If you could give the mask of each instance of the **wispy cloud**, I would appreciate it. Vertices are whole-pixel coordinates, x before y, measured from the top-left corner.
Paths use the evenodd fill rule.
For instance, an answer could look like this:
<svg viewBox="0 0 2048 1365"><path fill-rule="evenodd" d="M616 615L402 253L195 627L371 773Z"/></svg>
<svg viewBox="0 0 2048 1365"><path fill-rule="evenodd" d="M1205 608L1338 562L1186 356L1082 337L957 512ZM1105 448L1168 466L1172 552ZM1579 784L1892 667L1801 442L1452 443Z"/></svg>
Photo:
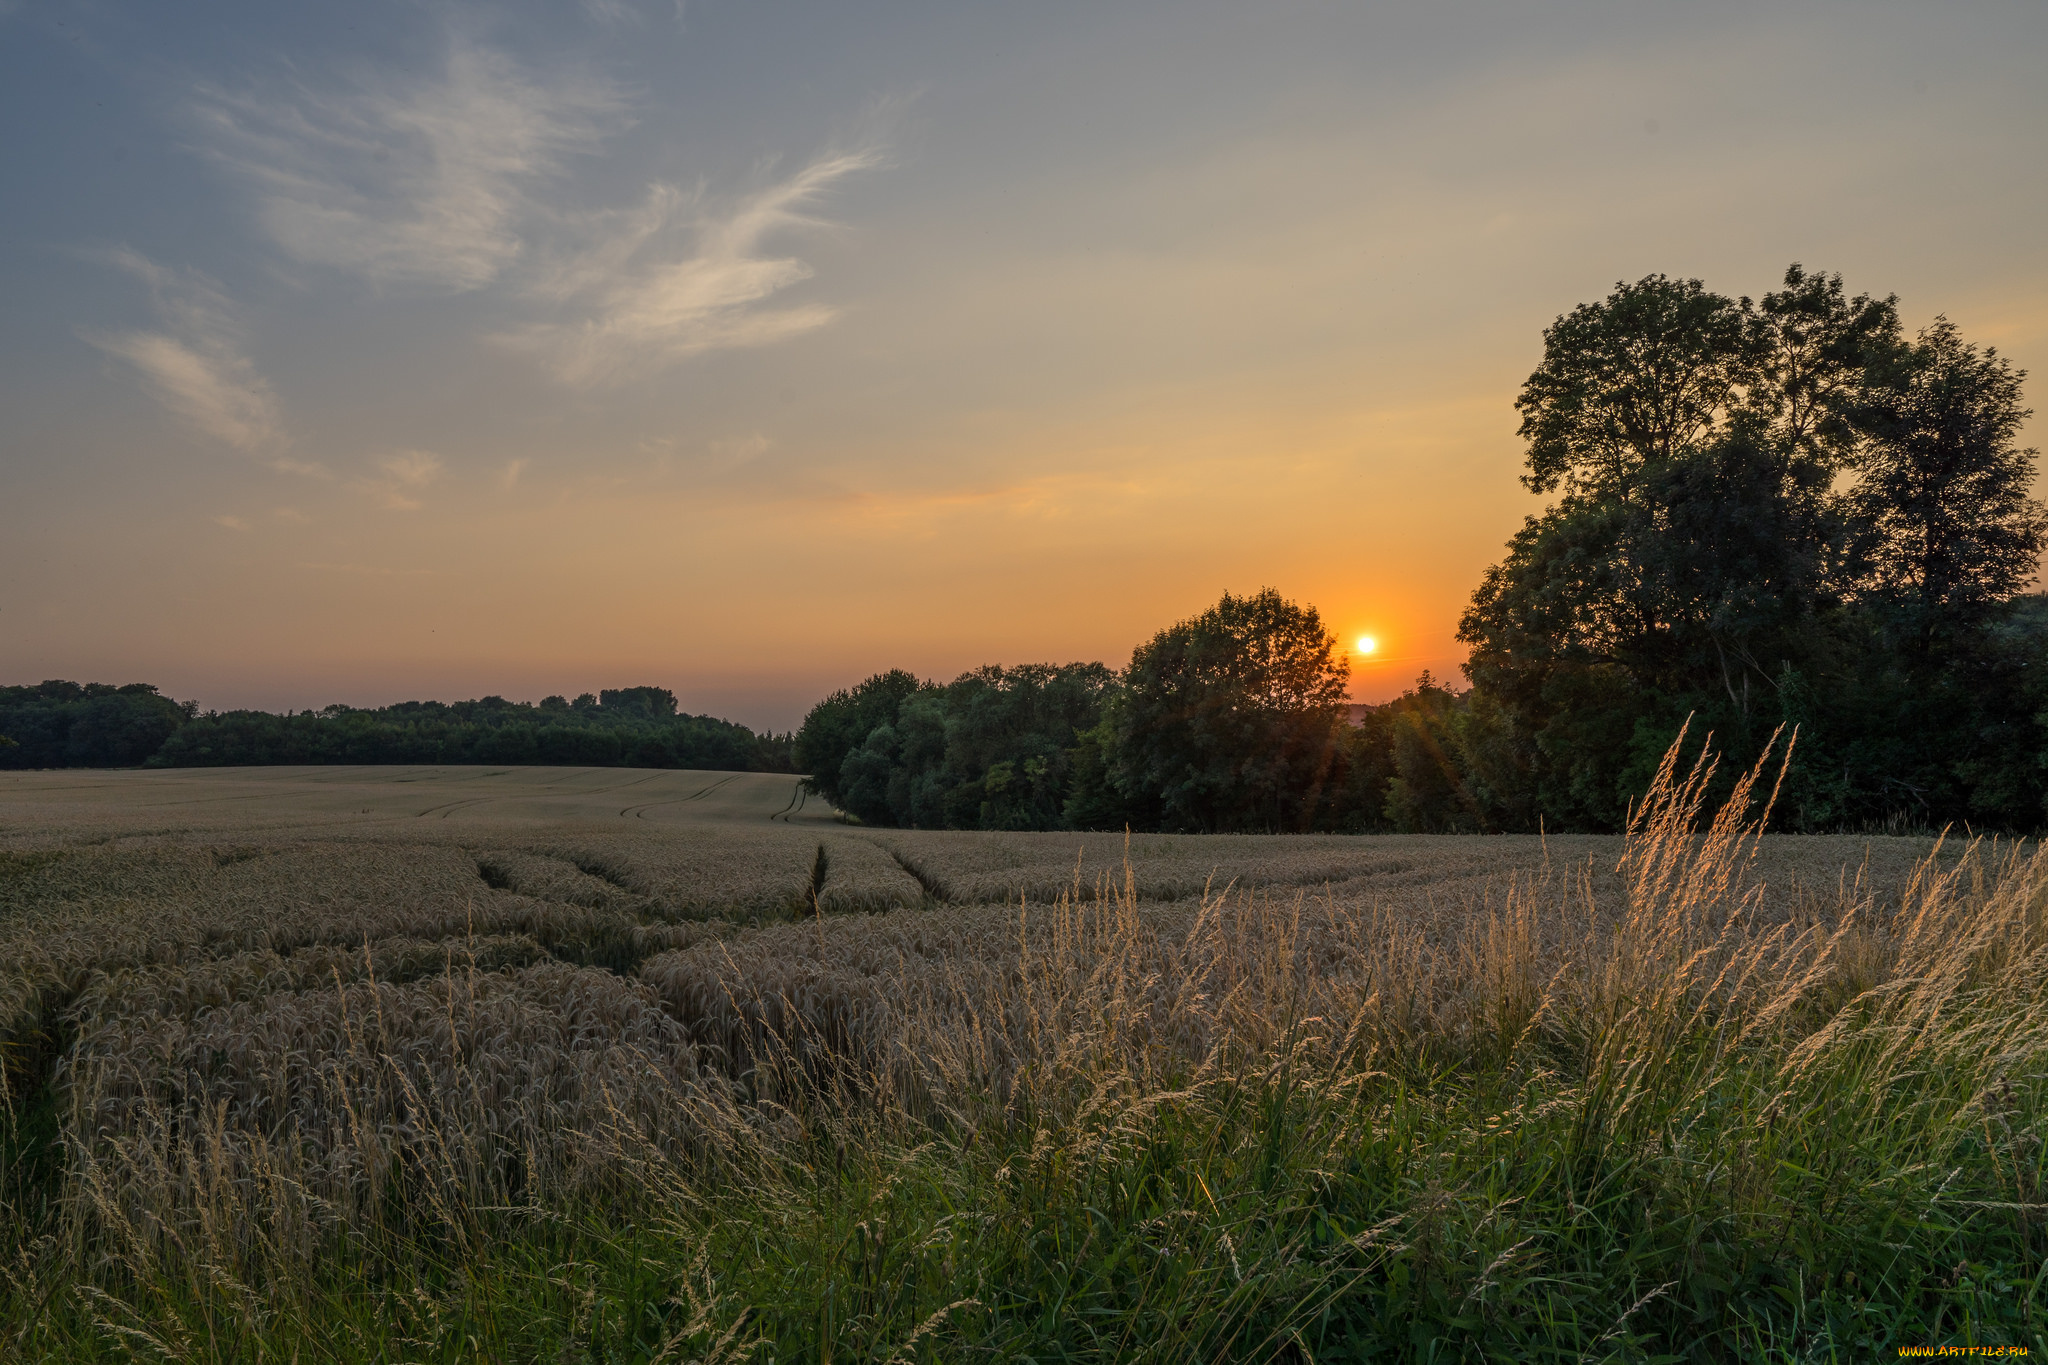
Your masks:
<svg viewBox="0 0 2048 1365"><path fill-rule="evenodd" d="M826 325L837 313L827 304L764 307L765 301L814 273L806 261L767 252L767 240L779 231L825 225L808 211L837 181L880 164L879 151L863 150L825 156L719 214L676 186L656 184L638 209L596 216L589 225L598 242L539 271L530 286L537 299L554 305L567 317L501 333L501 342L544 356L562 381L580 388L619 383L706 351L765 345Z"/></svg>
<svg viewBox="0 0 2048 1365"><path fill-rule="evenodd" d="M319 468L286 456L288 443L275 394L245 353L243 330L229 300L215 281L197 271L165 268L126 248L107 253L105 259L148 285L162 330L82 331L86 341L133 366L159 401L198 431L229 446L293 472L317 473Z"/></svg>
<svg viewBox="0 0 2048 1365"><path fill-rule="evenodd" d="M376 461L377 475L359 482L358 487L378 498L385 507L399 511L417 511L424 505L418 495L445 472L441 458L431 452L416 450L401 450L385 455Z"/></svg>
<svg viewBox="0 0 2048 1365"><path fill-rule="evenodd" d="M615 84L582 73L536 73L498 51L456 36L440 69L427 77L366 77L342 85L302 81L234 93L218 85L202 90L197 109L208 131L204 150L253 187L262 228L287 256L301 263L340 268L374 284L421 284L457 292L499 285L524 314L492 339L539 357L567 385L592 389L632 381L707 351L768 345L825 326L837 313L828 303L777 300L814 272L805 260L771 249L778 234L826 226L815 207L837 183L882 161L875 139L816 159L754 193L728 199L657 182L637 207L574 213L549 202L567 158L628 123L626 95ZM639 14L621 0L588 0L593 20L620 24Z"/></svg>
<svg viewBox="0 0 2048 1365"><path fill-rule="evenodd" d="M582 0L582 8L587 18L603 26L616 26L640 23L644 17L640 11L624 0Z"/></svg>
<svg viewBox="0 0 2048 1365"><path fill-rule="evenodd" d="M234 94L215 87L202 91L200 113L211 133L209 152L256 187L262 226L286 253L300 262L339 267L378 282L426 283L453 290L475 289L495 279L523 250L521 226L531 185L557 168L566 153L592 148L604 131L622 122L623 97L606 81L574 75L541 80L521 70L508 56L454 38L443 69L431 78L407 82L365 81L339 93L296 86L282 93Z"/></svg>

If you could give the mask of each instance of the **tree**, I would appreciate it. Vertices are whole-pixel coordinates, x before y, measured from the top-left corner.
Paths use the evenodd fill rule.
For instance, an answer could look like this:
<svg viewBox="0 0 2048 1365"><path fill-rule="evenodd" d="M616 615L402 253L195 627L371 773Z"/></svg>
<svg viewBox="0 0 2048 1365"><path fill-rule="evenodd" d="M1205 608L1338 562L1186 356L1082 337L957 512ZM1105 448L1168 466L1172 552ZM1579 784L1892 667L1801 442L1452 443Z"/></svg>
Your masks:
<svg viewBox="0 0 2048 1365"><path fill-rule="evenodd" d="M795 736L794 757L799 769L809 774L804 783L809 791L842 808L841 771L849 756L879 727L892 726L902 702L926 687L914 674L898 669L871 676L851 689L832 693L813 707Z"/></svg>
<svg viewBox="0 0 2048 1365"><path fill-rule="evenodd" d="M1887 305L1844 301L1838 278L1809 276L1796 264L1760 309L1657 274L1560 318L1546 333L1544 357L1519 397L1532 491L1563 494L1551 512L1528 521L1503 564L1490 571L1462 625L1462 637L1485 652L1617 665L1651 686L1689 691L1710 666L1738 709L1769 672L1752 649L1759 634L1803 614L1818 591L1833 533L1825 498L1837 425L1831 414L1866 332L1880 329Z"/></svg>
<svg viewBox="0 0 2048 1365"><path fill-rule="evenodd" d="M886 825L897 823L889 798L891 780L898 772L901 744L893 724L884 723L875 727L842 761L831 799L838 808L864 823Z"/></svg>
<svg viewBox="0 0 2048 1365"><path fill-rule="evenodd" d="M673 695L660 687L608 690L609 704L572 707L558 696L535 706L495 696L451 703L411 701L373 710L338 705L286 714L245 711L200 716L166 739L149 761L152 766L204 766L291 763L459 763L605 765L792 773L790 736L758 735L744 726L702 715L676 715Z"/></svg>
<svg viewBox="0 0 2048 1365"><path fill-rule="evenodd" d="M865 823L923 828L996 829L1059 829L1069 795L1073 748L1080 734L1100 723L1104 696L1116 685L1113 673L1098 662L1063 665L988 666L967 672L943 688L926 684L902 693L904 674L882 675L815 708L800 737L806 756L829 762L828 740L853 734L867 720L885 714L885 699L896 697L895 709L846 749L827 797Z"/></svg>
<svg viewBox="0 0 2048 1365"><path fill-rule="evenodd" d="M1460 623L1460 638L1474 647L1466 671L1505 724L1526 734L1537 758L1535 809L1507 794L1493 805L1518 826L1541 813L1562 824L1615 825L1623 818L1645 749L1653 761L1689 713L1704 711L1738 758L1777 723L1776 682L1788 660L1804 657L1804 634L1822 605L1831 522L1817 489L1791 469L1786 450L1755 413L1742 412L1703 445L1638 468L1626 497L1572 496L1523 526L1502 563L1489 569Z"/></svg>
<svg viewBox="0 0 2048 1365"><path fill-rule="evenodd" d="M1399 831L1429 833L1471 833L1485 828L1484 816L1466 784L1457 759L1458 695L1440 686L1425 669L1414 688L1387 707L1392 768L1385 801L1385 818Z"/></svg>
<svg viewBox="0 0 2048 1365"><path fill-rule="evenodd" d="M1460 624L1460 638L1474 647L1467 672L1507 728L1501 750L1528 762L1536 815L1568 824L1617 824L1648 768L1689 714L1701 714L1738 766L1783 717L1782 678L1809 661L1819 622L1841 603L1851 574L1849 511L1832 490L1838 473L1856 462L1863 376L1898 345L1895 302L1847 295L1838 276L1811 274L1795 263L1760 304L1711 293L1700 283L1653 275L1560 318L1545 332L1543 358L1519 397L1531 490L1558 494L1556 505L1525 522L1502 563L1489 570Z"/></svg>
<svg viewBox="0 0 2048 1365"><path fill-rule="evenodd" d="M1764 296L1754 322L1758 382L1749 395L1753 404L1772 424L1775 436L1800 454L1835 468L1852 458L1856 437L1853 420L1862 379L1873 360L1894 353L1900 336L1895 296L1847 298L1840 275L1810 274L1796 262L1785 271L1782 289Z"/></svg>
<svg viewBox="0 0 2048 1365"><path fill-rule="evenodd" d="M1538 494L1556 491L1603 500L1631 498L1644 465L1673 459L1709 437L1758 374L1762 359L1748 303L1707 292L1699 280L1673 281L1660 274L1618 285L1606 301L1578 306L1546 330L1543 360L1527 381L1515 406L1524 415L1519 432L1528 443L1526 486Z"/></svg>
<svg viewBox="0 0 2048 1365"><path fill-rule="evenodd" d="M2021 372L1992 349L1980 350L1962 340L1955 326L1944 317L1873 369L1857 417L1868 437L1859 460L1860 482L1851 500L1861 530L1860 549L1869 594L1909 619L1912 641L1924 652L1939 629L1981 621L1988 606L2014 596L2037 572L2048 520L2041 504L2027 495L2038 451L2017 449L2016 434L2031 412L2021 405Z"/></svg>
<svg viewBox="0 0 2048 1365"><path fill-rule="evenodd" d="M599 703L602 708L617 715L644 720L659 720L673 717L677 712L678 704L674 693L668 689L650 686L642 686L620 689L602 689L599 694Z"/></svg>
<svg viewBox="0 0 2048 1365"><path fill-rule="evenodd" d="M1144 822L1175 830L1299 830L1315 826L1340 751L1348 667L1313 607L1297 606L1269 587L1250 597L1223 596L1214 609L1162 631L1135 652L1110 708L1109 779Z"/></svg>
<svg viewBox="0 0 2048 1365"><path fill-rule="evenodd" d="M939 776L948 825L984 829L1051 829L1061 827L1070 778L1070 754L1079 734L1100 722L1104 701L1116 686L1115 674L1101 663L988 666L965 673L948 687L946 697L945 747Z"/></svg>
<svg viewBox="0 0 2048 1365"><path fill-rule="evenodd" d="M2038 569L2048 518L2028 493L2037 452L2017 448L2017 434L2029 414L2020 401L2023 374L1991 349L1978 350L1944 317L1869 368L1855 409L1857 483L1849 495L1853 593L1866 641L1849 686L1831 689L1860 703L1836 721L1885 806L1931 825L1955 819L2024 827L2039 819L2048 790L2042 760L2042 709L2034 695L2039 665L2032 611L2014 600Z"/></svg>
<svg viewBox="0 0 2048 1365"><path fill-rule="evenodd" d="M1800 725L1803 763L1786 788L1784 811L1822 825L1910 810L1917 821L2013 816L2040 786L2040 764L2006 757L2037 726L2025 708L2026 651L1986 633L2036 568L2048 522L2027 494L2035 453L2017 449L2020 375L1992 352L1969 347L1944 320L1910 343L1901 338L1895 299L1848 295L1839 278L1793 266L1758 304L1653 275L1561 317L1545 332L1543 357L1517 400L1529 453L1526 485L1557 500L1526 523L1482 582L1460 624L1475 694L1459 715L1489 716L1466 748L1503 776L1464 784L1488 819L1612 827L1688 715L1741 769L1781 722ZM1402 778L1419 794L1430 782L1413 753ZM1520 776L1534 802L1520 802L1501 784Z"/></svg>

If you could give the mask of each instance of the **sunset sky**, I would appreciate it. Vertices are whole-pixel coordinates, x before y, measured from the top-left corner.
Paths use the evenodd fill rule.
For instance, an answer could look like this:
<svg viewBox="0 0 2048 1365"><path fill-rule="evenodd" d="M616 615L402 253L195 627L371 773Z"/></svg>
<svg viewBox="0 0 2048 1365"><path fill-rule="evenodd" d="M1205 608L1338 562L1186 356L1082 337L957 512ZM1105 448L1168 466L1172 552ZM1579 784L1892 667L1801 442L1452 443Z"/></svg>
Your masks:
<svg viewBox="0 0 2048 1365"><path fill-rule="evenodd" d="M1759 295L1795 260L1899 300L1912 328L1941 313L2034 372L2029 403L2048 397L2048 4L1843 4L737 3L194 5L0 2L0 682L145 680L209 707L279 708L667 685L688 709L784 730L824 691L893 665L945 680L978 663L1127 659L1136 642L1232 592L1271 585L1381 648L1354 671L1359 700L1398 694L1425 668L1456 676L1458 611L1526 513L1513 400L1556 314L1653 270Z"/></svg>

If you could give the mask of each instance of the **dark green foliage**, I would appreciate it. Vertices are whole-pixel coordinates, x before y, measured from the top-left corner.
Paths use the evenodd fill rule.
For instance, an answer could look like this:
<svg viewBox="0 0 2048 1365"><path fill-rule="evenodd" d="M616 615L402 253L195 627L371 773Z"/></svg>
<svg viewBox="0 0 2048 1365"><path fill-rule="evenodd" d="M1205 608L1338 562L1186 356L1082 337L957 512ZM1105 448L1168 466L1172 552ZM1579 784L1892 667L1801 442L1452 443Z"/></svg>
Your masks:
<svg viewBox="0 0 2048 1365"><path fill-rule="evenodd" d="M1404 832L1469 833L1483 828L1486 820L1464 777L1460 763L1462 734L1470 714L1459 706L1459 695L1441 686L1425 671L1415 688L1382 710L1393 771L1387 787L1384 815L1391 827Z"/></svg>
<svg viewBox="0 0 2048 1365"><path fill-rule="evenodd" d="M1103 699L1113 684L1112 674L1099 663L1065 665L989 666L964 674L952 683L905 701L892 732L878 730L847 770L864 761L871 767L887 746L893 763L886 779L871 787L872 805L854 812L877 822L908 826L995 829L1048 829L1060 827L1070 776L1070 750L1080 732L1099 722Z"/></svg>
<svg viewBox="0 0 2048 1365"><path fill-rule="evenodd" d="M1868 437L1858 468L1861 479L1850 499L1867 593L1894 613L1912 649L1926 653L1944 631L1969 630L1994 605L2012 596L2036 574L2047 524L2041 506L2027 496L2037 451L2016 449L2015 436L2030 413L2020 405L2022 375L1993 350L1982 351L1962 341L1954 325L1942 318L1912 345L1897 348L1875 366L1854 415Z"/></svg>
<svg viewBox="0 0 2048 1365"><path fill-rule="evenodd" d="M893 725L900 704L926 686L905 670L893 670L867 679L852 689L833 693L813 707L794 736L793 751L796 770L809 773L807 784L812 792L845 809L839 776L848 756L879 727Z"/></svg>
<svg viewBox="0 0 2048 1365"><path fill-rule="evenodd" d="M148 684L117 686L50 681L33 687L0 687L0 768L428 763L647 767L791 773L791 736L757 735L744 726L706 716L678 715L675 696L665 688L637 687L582 695L573 706L557 695L535 706L495 696L455 703L407 702L372 710L333 705L318 712L276 713L245 711L200 714L195 703L174 703Z"/></svg>
<svg viewBox="0 0 2048 1365"><path fill-rule="evenodd" d="M1532 490L1559 494L1552 508L1528 520L1484 579L1460 625L1475 691L1449 709L1433 698L1395 743L1399 767L1389 812L1407 828L1617 828L1666 745L1690 716L1743 769L1780 726L1798 726L1801 752L1780 808L1793 827L1968 821L2037 828L2048 789L2035 641L2013 599L2037 568L2047 521L2028 493L2035 453L2016 449L2022 376L1995 354L1968 346L1944 320L1911 342L1900 337L1894 301L1847 297L1838 278L1793 268L1759 305L1654 275L1557 320L1520 399ZM1438 787L1420 766L1427 734L1450 762Z"/></svg>
<svg viewBox="0 0 2048 1365"><path fill-rule="evenodd" d="M1105 721L1077 734L1075 746L1067 752L1070 776L1069 792L1062 813L1065 827L1083 830L1110 831L1151 828L1146 802L1127 799L1110 778L1110 767L1116 738L1114 728Z"/></svg>
<svg viewBox="0 0 2048 1365"><path fill-rule="evenodd" d="M662 721L675 717L677 710L677 700L670 690L656 687L645 686L623 689L602 689L598 695L599 705L609 714L649 721Z"/></svg>
<svg viewBox="0 0 2048 1365"><path fill-rule="evenodd" d="M1388 792L1396 770L1391 739L1393 716L1390 707L1368 708L1354 723L1339 729L1337 760L1326 783L1327 804L1316 828L1330 832L1353 833L1376 832L1393 828L1385 809Z"/></svg>
<svg viewBox="0 0 2048 1365"><path fill-rule="evenodd" d="M0 687L0 736L11 742L0 743L0 768L123 767L144 763L196 713L196 705L175 703L149 684L82 684L52 680L33 686Z"/></svg>
<svg viewBox="0 0 2048 1365"><path fill-rule="evenodd" d="M585 695L573 706L554 696L537 706L493 696L457 703L407 702L373 710L336 706L290 714L244 711L210 713L192 720L148 761L155 766L232 766L274 764L374 764L419 763L649 767L731 771L792 772L790 736L758 735L744 726L706 716L677 715L674 695L665 689L644 687L603 691L601 698Z"/></svg>
<svg viewBox="0 0 2048 1365"><path fill-rule="evenodd" d="M1007 669L991 665L964 675L948 687L944 757L921 790L926 809L935 800L963 816L972 808L976 826L986 829L1046 829L1059 827L1071 777L1069 752L1081 732L1097 724L1116 682L1109 669L1098 663L1025 665Z"/></svg>
<svg viewBox="0 0 2048 1365"><path fill-rule="evenodd" d="M812 789L864 823L922 828L1049 829L1062 827L1064 810L1071 797L1081 736L1100 724L1104 699L1116 685L1114 675L1100 663L990 667L970 671L946 686L922 683L903 670L878 675L818 703L795 738L798 761L812 768Z"/></svg>
<svg viewBox="0 0 2048 1365"><path fill-rule="evenodd" d="M1603 303L1580 305L1546 332L1544 357L1515 405L1524 414L1520 432L1529 445L1527 485L1537 494L1559 490L1585 497L1625 497L1646 464L1674 459L1713 436L1738 392L1754 380L1760 359L1748 307L1706 291L1698 280L1678 282L1654 274L1633 285L1622 283Z"/></svg>
<svg viewBox="0 0 2048 1365"><path fill-rule="evenodd" d="M1118 791L1153 817L1145 822L1167 830L1309 831L1328 818L1328 790L1341 760L1348 666L1313 608L1291 604L1270 588L1243 599L1226 594L1214 609L1161 632L1135 652L1107 716L1113 733L1109 778Z"/></svg>
<svg viewBox="0 0 2048 1365"><path fill-rule="evenodd" d="M1097 829L1356 831L1383 827L1384 788L1392 767L1373 724L1356 730L1345 723L1345 664L1313 608L1296 606L1269 589L1246 598L1227 595L1209 612L1161 632L1138 650L1121 676L1098 663L983 667L939 687L900 671L878 675L813 707L796 739L798 762L811 767L813 789L863 823L904 827L996 830Z"/></svg>

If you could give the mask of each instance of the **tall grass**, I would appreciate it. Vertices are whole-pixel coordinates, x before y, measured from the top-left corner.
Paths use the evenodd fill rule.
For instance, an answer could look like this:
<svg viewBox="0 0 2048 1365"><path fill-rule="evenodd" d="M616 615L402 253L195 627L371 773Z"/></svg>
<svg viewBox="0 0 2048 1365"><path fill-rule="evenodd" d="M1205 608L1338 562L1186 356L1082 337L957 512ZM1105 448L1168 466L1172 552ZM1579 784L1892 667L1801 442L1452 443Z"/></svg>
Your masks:
<svg viewBox="0 0 2048 1365"><path fill-rule="evenodd" d="M1774 896L1757 871L1767 803L1753 772L1710 814L1708 760L1683 768L1675 745L1612 864L1548 866L1463 915L1423 917L1311 895L1212 886L1193 902L1147 903L1130 871L1039 900L768 924L605 967L564 962L504 924L429 945L393 941L94 977L71 999L49 1077L9 1096L3 1347L25 1358L667 1360L1858 1359L1929 1341L2048 1345L2048 1203L2042 1191L2048 1008L2048 863L2032 850L1980 844L1925 863L1894 906L1845 876L1834 895Z"/></svg>

